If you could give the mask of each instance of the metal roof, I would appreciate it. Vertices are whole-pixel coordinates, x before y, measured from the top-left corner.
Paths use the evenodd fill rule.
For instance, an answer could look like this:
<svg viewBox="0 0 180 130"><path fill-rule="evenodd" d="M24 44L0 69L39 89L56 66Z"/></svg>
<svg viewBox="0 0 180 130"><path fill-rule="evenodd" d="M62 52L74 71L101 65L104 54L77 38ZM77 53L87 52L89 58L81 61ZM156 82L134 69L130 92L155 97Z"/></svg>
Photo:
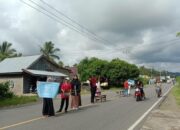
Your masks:
<svg viewBox="0 0 180 130"><path fill-rule="evenodd" d="M33 56L26 56L22 57L24 56L21 57L9 58L6 59L1 62L0 63L0 73L13 73L22 72L22 69L26 69L33 63L41 57L43 55L35 55Z"/></svg>
<svg viewBox="0 0 180 130"><path fill-rule="evenodd" d="M24 72L34 75L39 76L52 76L61 77L65 77L68 76L64 74L59 72L55 72L45 71L35 70L27 69L23 69Z"/></svg>

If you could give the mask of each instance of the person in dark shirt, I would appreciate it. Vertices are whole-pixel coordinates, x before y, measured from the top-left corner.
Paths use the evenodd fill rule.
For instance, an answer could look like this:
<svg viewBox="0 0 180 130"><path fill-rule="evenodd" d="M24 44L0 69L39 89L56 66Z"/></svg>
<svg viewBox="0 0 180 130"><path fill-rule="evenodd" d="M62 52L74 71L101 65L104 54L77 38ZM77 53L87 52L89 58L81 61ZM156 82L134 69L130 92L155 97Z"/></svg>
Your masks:
<svg viewBox="0 0 180 130"><path fill-rule="evenodd" d="M97 81L96 77L92 76L89 80L90 81L91 93L91 103L94 103L95 93L96 95L97 84L96 86Z"/></svg>
<svg viewBox="0 0 180 130"><path fill-rule="evenodd" d="M43 98L43 108L42 112L43 116L49 117L50 116L54 116L55 115L53 103L53 99L51 98ZM48 77L47 80L47 82L53 82L53 79L50 77Z"/></svg>
<svg viewBox="0 0 180 130"><path fill-rule="evenodd" d="M79 108L79 104L80 100L78 99L80 99L79 95L80 97L81 88L81 84L79 80L77 75L76 74L71 82L71 98L72 96L71 107L73 109L78 109Z"/></svg>

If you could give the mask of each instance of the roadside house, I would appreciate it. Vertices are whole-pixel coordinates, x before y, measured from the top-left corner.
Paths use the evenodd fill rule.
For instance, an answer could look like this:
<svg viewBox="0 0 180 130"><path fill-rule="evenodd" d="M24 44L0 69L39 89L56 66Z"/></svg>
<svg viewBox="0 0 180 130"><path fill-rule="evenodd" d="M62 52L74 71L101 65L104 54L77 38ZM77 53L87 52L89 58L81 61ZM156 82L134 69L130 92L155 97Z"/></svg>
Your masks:
<svg viewBox="0 0 180 130"><path fill-rule="evenodd" d="M69 70L70 70L70 76L71 80L75 75L78 75L78 68L75 66L71 67L67 66L65 68Z"/></svg>
<svg viewBox="0 0 180 130"><path fill-rule="evenodd" d="M19 95L27 93L30 93L31 91L36 89L36 82L39 81L45 81L45 80L47 76L51 76L55 78L59 81L60 81L62 77L70 76L69 75L69 70L62 67L61 67L54 62L50 60L46 57L42 55L35 55L33 56L27 56L11 58L8 58L0 62L0 82L10 81L11 90L16 94Z"/></svg>

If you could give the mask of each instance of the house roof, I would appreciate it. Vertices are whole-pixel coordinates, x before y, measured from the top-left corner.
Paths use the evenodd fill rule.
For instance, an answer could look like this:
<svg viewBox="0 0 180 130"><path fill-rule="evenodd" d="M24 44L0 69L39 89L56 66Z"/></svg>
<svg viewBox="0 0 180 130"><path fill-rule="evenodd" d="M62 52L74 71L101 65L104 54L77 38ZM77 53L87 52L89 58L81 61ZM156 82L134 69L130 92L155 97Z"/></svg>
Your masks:
<svg viewBox="0 0 180 130"><path fill-rule="evenodd" d="M27 69L23 69L23 71L32 75L39 76L54 76L61 77L65 77L68 76L64 74L59 72L53 72L45 71L35 70Z"/></svg>
<svg viewBox="0 0 180 130"><path fill-rule="evenodd" d="M17 73L22 72L22 69L26 69L37 60L43 55L35 55L33 56L26 56L22 57L24 56L21 57L9 58L6 59L1 62L0 63L0 71L1 75L3 73Z"/></svg>

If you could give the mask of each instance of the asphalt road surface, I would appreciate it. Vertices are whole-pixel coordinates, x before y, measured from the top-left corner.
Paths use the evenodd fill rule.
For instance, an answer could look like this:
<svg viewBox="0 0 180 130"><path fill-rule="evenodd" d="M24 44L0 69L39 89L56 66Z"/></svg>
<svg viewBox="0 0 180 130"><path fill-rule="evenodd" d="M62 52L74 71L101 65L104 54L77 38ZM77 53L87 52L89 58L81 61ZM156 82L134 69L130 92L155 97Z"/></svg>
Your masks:
<svg viewBox="0 0 180 130"><path fill-rule="evenodd" d="M76 111L70 111L67 113L60 113L53 117L44 118L41 114L42 106L42 102L35 104L29 105L21 107L2 109L0 111L0 130L126 130L133 125L135 121L145 113L158 99L155 93L155 89L152 85L144 89L147 99L144 101L137 102L133 96L127 97L122 97L118 96L116 92L111 91L106 93L107 95L107 101L102 103L89 104L90 100L89 95L82 96L83 103L83 107ZM170 84L163 84L163 94L173 85ZM55 111L57 111L60 103L60 99L54 100ZM132 91L131 93L133 93L133 89Z"/></svg>

